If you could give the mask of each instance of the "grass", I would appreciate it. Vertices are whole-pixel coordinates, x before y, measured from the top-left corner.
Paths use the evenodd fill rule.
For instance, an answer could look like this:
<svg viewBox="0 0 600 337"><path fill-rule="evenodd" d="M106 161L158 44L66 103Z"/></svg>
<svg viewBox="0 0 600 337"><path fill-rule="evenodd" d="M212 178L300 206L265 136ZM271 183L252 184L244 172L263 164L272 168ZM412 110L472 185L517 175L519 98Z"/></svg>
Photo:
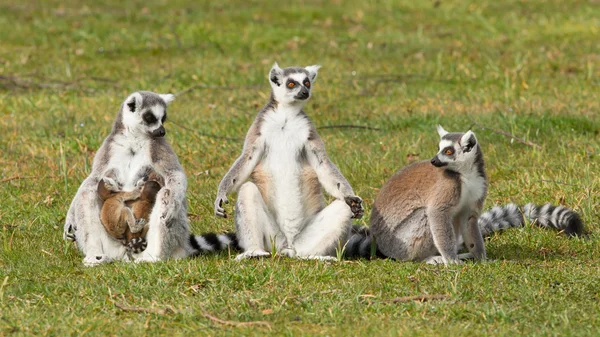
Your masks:
<svg viewBox="0 0 600 337"><path fill-rule="evenodd" d="M600 172L599 67L600 7L589 1L308 1L236 1L187 3L182 1L122 2L1 2L0 7L0 231L0 335L294 335L554 335L595 335L600 324L599 205ZM167 135L188 174L190 220L194 232L233 230L233 223L211 215L217 184L241 149L243 135L268 96L267 72L275 60L282 66L323 64L306 110L317 126L356 124L380 129L321 129L329 154L366 203L366 216L356 223L368 224L370 207L382 183L394 172L413 160L430 158L437 150L436 123L451 131L466 131L473 123L508 132L542 147L536 149L489 130L473 127L483 148L491 183L486 207L509 202L561 203L580 211L590 233L589 239L567 239L561 234L529 226L493 236L486 244L491 262L444 267L384 260L326 263L275 258L238 263L227 253L188 260L139 265L116 263L90 269L82 266L80 252L62 240L62 224L71 199L89 171L93 155L108 132L121 102L131 91L184 92L170 107ZM424 302L389 303L390 298L425 294L445 294L447 299ZM204 313L229 321L267 321L272 326L232 326L218 323ZM116 304L144 308L142 312L119 309Z"/></svg>

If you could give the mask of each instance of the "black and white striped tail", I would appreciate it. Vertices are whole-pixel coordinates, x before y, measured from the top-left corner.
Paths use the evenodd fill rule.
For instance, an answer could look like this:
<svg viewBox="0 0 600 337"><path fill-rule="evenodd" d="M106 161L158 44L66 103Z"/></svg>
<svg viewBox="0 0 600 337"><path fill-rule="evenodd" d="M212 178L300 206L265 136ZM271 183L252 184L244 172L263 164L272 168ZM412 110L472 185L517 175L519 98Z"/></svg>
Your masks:
<svg viewBox="0 0 600 337"><path fill-rule="evenodd" d="M556 229L564 232L567 236L582 235L584 230L584 225L578 213L568 208L561 206L554 206L549 203L541 206L537 206L531 203L530 203L526 205L525 204L523 212L524 216L537 226Z"/></svg>
<svg viewBox="0 0 600 337"><path fill-rule="evenodd" d="M226 233L222 234L208 233L198 235L190 235L189 240L190 244L196 251L195 256L201 255L207 253L230 249L235 250L240 250L237 239L235 233Z"/></svg>
<svg viewBox="0 0 600 337"><path fill-rule="evenodd" d="M562 231L568 236L579 235L583 234L583 223L576 212L568 208L561 206L553 206L549 204L538 206L531 203L524 206L522 212L516 204L510 204L502 206L497 206L483 213L478 219L478 223L483 237L489 237L495 232L501 231L513 227L522 227L524 224L524 218L526 218L534 224L541 227L552 228Z"/></svg>
<svg viewBox="0 0 600 337"><path fill-rule="evenodd" d="M374 257L378 257L385 258L385 257L374 245L373 238L370 234L368 228L363 226L354 225L348 240L344 248L344 257L348 259L354 259L363 258L370 259Z"/></svg>

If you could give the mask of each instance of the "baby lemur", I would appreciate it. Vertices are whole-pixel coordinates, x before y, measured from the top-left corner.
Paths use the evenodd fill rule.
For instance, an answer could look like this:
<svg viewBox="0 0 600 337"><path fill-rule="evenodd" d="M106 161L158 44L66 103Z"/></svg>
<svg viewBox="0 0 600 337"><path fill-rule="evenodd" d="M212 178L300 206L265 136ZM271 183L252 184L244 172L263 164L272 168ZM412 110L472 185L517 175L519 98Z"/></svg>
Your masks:
<svg viewBox="0 0 600 337"><path fill-rule="evenodd" d="M375 237L377 254L403 261L425 261L429 263L460 263L461 259L473 258L480 261L487 258L483 238L498 230L524 225L523 216L544 227L553 227L564 231L569 235L582 233L583 225L577 213L565 207L547 205L538 207L530 203L524 207L523 213L513 204L494 208L480 215L487 191L487 181L482 152L474 133L470 131L463 133L449 133L438 125L438 132L440 136L439 151L432 160L415 163L400 170L385 183L375 201L371 216L370 235L365 231L356 231L346 245L346 257L356 256L369 257L372 253L371 241ZM464 243L470 253L457 254Z"/></svg>
<svg viewBox="0 0 600 337"><path fill-rule="evenodd" d="M147 244L145 237L148 230L148 226L149 218L155 203L158 192L164 185L164 180L157 172L148 167L143 174L143 178L138 181L134 190L130 191L121 191L117 182L108 175L99 181L98 186L98 195L104 201L100 215L101 221L108 233L117 239L121 240L130 252L134 253L138 253L144 250Z"/></svg>
<svg viewBox="0 0 600 337"><path fill-rule="evenodd" d="M243 252L236 259L270 255L273 248L290 257L332 259L339 241L346 242L351 225L351 218L359 218L363 215L362 201L354 192L349 183L329 158L315 127L303 109L310 96L319 66L281 68L275 63L267 76L272 88L270 100L257 116L247 134L242 152L220 183L214 206L216 216L227 217L222 205L228 202L227 195L233 191L238 191L235 213L236 234ZM330 205L325 206L321 187L336 199Z"/></svg>

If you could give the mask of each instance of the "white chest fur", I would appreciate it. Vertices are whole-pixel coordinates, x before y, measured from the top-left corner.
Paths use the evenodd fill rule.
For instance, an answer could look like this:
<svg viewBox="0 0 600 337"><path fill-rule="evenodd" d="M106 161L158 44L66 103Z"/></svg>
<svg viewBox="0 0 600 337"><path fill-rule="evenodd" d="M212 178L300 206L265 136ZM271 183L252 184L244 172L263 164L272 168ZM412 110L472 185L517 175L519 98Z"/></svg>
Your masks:
<svg viewBox="0 0 600 337"><path fill-rule="evenodd" d="M472 205L483 197L485 192L486 187L486 183L485 179L477 172L471 172L465 175L461 175L461 190L460 205L463 207L468 207Z"/></svg>
<svg viewBox="0 0 600 337"><path fill-rule="evenodd" d="M119 170L122 180L123 186L123 190L131 190L136 182L135 179L141 168L147 165L151 165L150 143L147 138L128 137L123 135L118 135L111 144L110 149L110 160L106 170L115 168Z"/></svg>
<svg viewBox="0 0 600 337"><path fill-rule="evenodd" d="M310 121L297 109L280 109L268 112L265 116L260 131L265 143L266 151L262 160L262 166L267 172L271 179L271 195L267 197L279 216L286 216L277 220L281 222L293 221L301 217L301 206L302 195L300 174L304 163L300 163L300 154L307 142L310 130Z"/></svg>

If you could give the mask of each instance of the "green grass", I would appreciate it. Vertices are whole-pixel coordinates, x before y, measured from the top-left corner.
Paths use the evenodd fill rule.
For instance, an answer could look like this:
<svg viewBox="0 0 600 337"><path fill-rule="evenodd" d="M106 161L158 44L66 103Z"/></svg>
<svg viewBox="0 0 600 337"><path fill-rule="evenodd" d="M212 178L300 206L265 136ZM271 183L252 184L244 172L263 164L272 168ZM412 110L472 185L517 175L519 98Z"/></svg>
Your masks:
<svg viewBox="0 0 600 337"><path fill-rule="evenodd" d="M328 1L308 0L285 3L275 1L125 2L64 4L59 1L0 2L0 236L0 335L316 335L536 335L597 335L600 324L600 196L600 99L600 7L591 1ZM83 267L77 248L62 241L62 224L71 199L90 170L92 156L108 133L121 101L135 89L177 93L196 85L200 87L179 96L169 109L168 136L187 173L190 220L194 232L233 230L233 223L211 215L218 182L241 149L243 135L268 96L267 72L275 60L282 66L323 64L306 110L317 126L351 124L375 127L381 130L321 129L329 154L366 203L366 216L356 223L368 224L370 207L382 183L394 172L412 160L432 158L437 146L436 123L451 131L464 131L475 123L512 134L541 146L540 150L474 126L485 156L491 186L485 207L510 202L562 203L580 212L591 234L589 239L567 239L561 234L529 226L493 236L486 244L491 262L444 267L382 260L329 263L276 259L236 262L226 253L189 260L139 265L116 263L91 269ZM389 303L390 298L424 294L445 294L447 299L428 302ZM223 325L205 317L203 310L226 321L270 321L271 329L260 326L238 327ZM169 311L165 312L136 312L119 309L116 304Z"/></svg>

